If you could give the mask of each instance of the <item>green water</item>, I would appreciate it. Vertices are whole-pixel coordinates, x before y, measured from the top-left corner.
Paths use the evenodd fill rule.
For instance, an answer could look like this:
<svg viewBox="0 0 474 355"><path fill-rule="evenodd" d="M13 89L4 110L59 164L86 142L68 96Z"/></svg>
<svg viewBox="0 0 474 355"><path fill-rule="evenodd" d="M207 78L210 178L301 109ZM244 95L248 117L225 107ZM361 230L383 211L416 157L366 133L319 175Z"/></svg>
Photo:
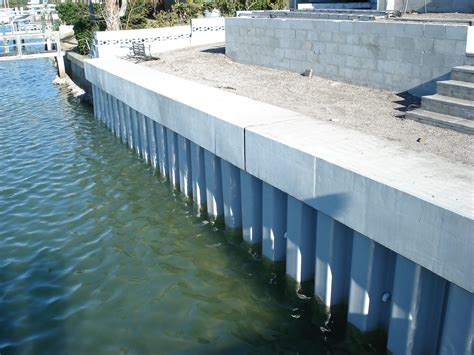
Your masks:
<svg viewBox="0 0 474 355"><path fill-rule="evenodd" d="M48 60L1 63L0 71L0 354L102 354L255 353L338 353L359 352L367 348L323 330L324 317L316 318L311 299L297 295L281 271L262 262L258 252L199 217L195 209L179 196L130 150L93 118L91 108L72 97L67 90L51 85L56 72Z"/></svg>

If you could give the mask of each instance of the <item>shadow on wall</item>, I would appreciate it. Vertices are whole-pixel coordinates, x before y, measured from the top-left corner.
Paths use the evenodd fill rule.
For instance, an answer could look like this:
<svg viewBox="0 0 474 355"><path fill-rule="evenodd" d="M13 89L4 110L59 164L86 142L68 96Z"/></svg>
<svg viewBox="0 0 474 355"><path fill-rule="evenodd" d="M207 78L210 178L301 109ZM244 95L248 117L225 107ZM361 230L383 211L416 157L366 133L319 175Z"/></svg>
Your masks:
<svg viewBox="0 0 474 355"><path fill-rule="evenodd" d="M406 92L410 94L418 97L435 94L436 93L437 83L438 81L449 80L450 78L451 72L447 72L449 73L444 74L424 83L412 88Z"/></svg>

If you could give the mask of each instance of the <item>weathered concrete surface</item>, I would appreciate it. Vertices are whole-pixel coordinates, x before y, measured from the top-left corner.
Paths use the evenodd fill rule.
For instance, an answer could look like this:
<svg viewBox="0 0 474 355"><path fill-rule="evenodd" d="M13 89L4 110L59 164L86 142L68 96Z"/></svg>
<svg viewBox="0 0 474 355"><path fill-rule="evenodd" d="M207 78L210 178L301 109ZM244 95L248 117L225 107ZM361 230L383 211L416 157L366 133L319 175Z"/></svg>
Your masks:
<svg viewBox="0 0 474 355"><path fill-rule="evenodd" d="M88 94L92 96L92 88L90 82L85 78L84 67L84 60L90 58L71 51L69 51L64 55L64 59L65 69L67 74L71 79L71 80Z"/></svg>
<svg viewBox="0 0 474 355"><path fill-rule="evenodd" d="M312 69L318 75L331 79L399 92L407 91L416 96L428 95L435 92L437 80L446 79L452 67L465 64L468 26L463 24L403 23L391 21L350 21L295 19L245 18L226 18L226 54L238 62L260 65L302 73L306 69Z"/></svg>
<svg viewBox="0 0 474 355"><path fill-rule="evenodd" d="M292 112L231 94L121 61L92 60L86 63L86 77L95 85L129 105L134 109L173 130L227 161L345 225L472 293L474 289L473 281L474 227L473 186L474 174L471 168L427 154L417 153L401 148L394 144L362 133L313 120Z"/></svg>
<svg viewBox="0 0 474 355"><path fill-rule="evenodd" d="M86 66L86 77L95 85L122 101L127 103L130 107L181 135L239 168L244 169L244 130L247 126L288 120L297 114L287 110L274 111L270 105L266 105L240 96L229 94L221 90L210 88L203 89L202 85L172 76L168 74L158 72L118 59L97 59L89 62L95 64ZM149 79L153 74L153 80Z"/></svg>
<svg viewBox="0 0 474 355"><path fill-rule="evenodd" d="M297 120L247 128L246 141L246 168L249 173L304 202L345 225L451 281L471 291L474 289L473 280L474 231L473 210L473 170L430 155L415 153L354 131L342 129L309 119Z"/></svg>
<svg viewBox="0 0 474 355"><path fill-rule="evenodd" d="M414 102L408 97L390 92L331 80L316 76L309 78L296 73L259 66L239 63L231 60L226 56L222 47L201 47L164 53L160 56L160 60L141 63L141 65L226 91L293 111L336 126L349 128L394 142L410 150L431 153L453 161L474 165L474 137L447 129L427 125L404 118L406 106Z"/></svg>
<svg viewBox="0 0 474 355"><path fill-rule="evenodd" d="M438 13L447 12L452 13L456 12L467 13L474 13L474 2L471 0L412 0L407 3L402 0L394 0L390 9L386 8L388 10L411 11L415 11L421 13L427 12L432 13Z"/></svg>

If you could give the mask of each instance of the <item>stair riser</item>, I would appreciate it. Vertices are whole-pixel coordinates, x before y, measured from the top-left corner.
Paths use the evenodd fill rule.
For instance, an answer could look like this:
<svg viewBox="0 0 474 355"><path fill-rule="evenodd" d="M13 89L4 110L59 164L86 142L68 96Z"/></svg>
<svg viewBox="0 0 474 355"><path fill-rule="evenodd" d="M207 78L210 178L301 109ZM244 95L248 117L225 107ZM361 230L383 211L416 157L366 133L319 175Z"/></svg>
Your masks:
<svg viewBox="0 0 474 355"><path fill-rule="evenodd" d="M474 65L474 56L468 56L466 60L465 61L465 65Z"/></svg>
<svg viewBox="0 0 474 355"><path fill-rule="evenodd" d="M438 82L437 93L446 96L454 97L464 99L470 100L474 100L474 88L464 87Z"/></svg>
<svg viewBox="0 0 474 355"><path fill-rule="evenodd" d="M438 127L451 129L452 130L467 134L474 135L474 129L467 127L448 122L440 121L441 120L432 119L425 117L421 117L414 114L411 114L407 111L406 118L414 120L423 123Z"/></svg>
<svg viewBox="0 0 474 355"><path fill-rule="evenodd" d="M465 72L456 70L453 70L451 74L451 79L454 80L469 82L473 82L474 84L474 73L469 72Z"/></svg>
<svg viewBox="0 0 474 355"><path fill-rule="evenodd" d="M452 116L464 118L474 120L474 109L465 107L457 104L451 103L442 102L424 97L422 97L421 105L423 109Z"/></svg>

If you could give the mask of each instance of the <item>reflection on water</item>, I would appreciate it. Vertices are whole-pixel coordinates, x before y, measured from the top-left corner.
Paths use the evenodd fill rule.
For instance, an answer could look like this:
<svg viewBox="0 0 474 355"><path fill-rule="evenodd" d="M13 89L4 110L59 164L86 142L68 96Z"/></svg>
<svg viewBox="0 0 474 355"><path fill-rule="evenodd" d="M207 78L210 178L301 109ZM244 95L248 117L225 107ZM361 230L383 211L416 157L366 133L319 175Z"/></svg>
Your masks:
<svg viewBox="0 0 474 355"><path fill-rule="evenodd" d="M207 353L271 353L278 351L318 353L338 352L356 345L330 335L325 341L320 329L325 320L314 318L310 300L297 297L287 290L284 274L271 267L263 267L260 258L240 241L225 235L222 231L196 216L196 211L178 196L141 161L92 118L91 109L70 96L66 91L51 84L56 72L48 60L1 63L0 69L0 353L80 354Z"/></svg>

